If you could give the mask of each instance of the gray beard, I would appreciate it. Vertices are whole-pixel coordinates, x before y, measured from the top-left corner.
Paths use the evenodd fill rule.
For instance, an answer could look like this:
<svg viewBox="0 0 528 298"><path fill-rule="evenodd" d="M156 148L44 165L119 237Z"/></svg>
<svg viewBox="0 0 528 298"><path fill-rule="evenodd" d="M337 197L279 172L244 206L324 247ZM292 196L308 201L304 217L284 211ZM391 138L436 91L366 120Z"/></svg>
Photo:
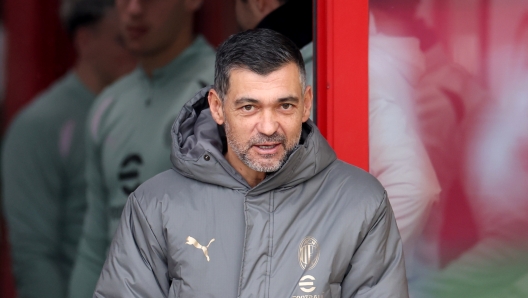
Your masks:
<svg viewBox="0 0 528 298"><path fill-rule="evenodd" d="M238 158L247 166L253 170L259 172L264 172L266 173L278 171L285 163L298 146L301 134L301 130L295 138L295 143L294 143L288 147L287 141L285 135L274 133L273 135L269 136L262 134L254 135L245 146L236 141L230 129L228 122L226 120L224 127L226 132L227 142ZM267 142L280 143L285 149L283 154L277 161L272 164L264 164L250 158L248 153L250 149L254 144L265 143ZM275 155L268 155L270 156L263 155L264 158L271 158Z"/></svg>

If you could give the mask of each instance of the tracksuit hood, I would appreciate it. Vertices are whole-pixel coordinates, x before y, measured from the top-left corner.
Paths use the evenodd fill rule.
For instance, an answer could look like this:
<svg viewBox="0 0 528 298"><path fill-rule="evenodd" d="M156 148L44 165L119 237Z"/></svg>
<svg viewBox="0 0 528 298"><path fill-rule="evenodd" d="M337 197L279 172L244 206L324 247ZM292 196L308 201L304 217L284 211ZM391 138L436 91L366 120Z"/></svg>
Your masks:
<svg viewBox="0 0 528 298"><path fill-rule="evenodd" d="M171 133L172 137L172 145L171 160L174 170L183 175L192 179L206 183L257 194L277 189L291 188L309 179L323 170L336 159L335 153L311 120L303 123L300 143L281 168L277 172L269 173L265 179L252 189L245 180L229 163L224 157L227 147L224 128L215 122L210 111L208 101L208 93L211 87L202 88L190 101L185 104L173 126Z"/></svg>

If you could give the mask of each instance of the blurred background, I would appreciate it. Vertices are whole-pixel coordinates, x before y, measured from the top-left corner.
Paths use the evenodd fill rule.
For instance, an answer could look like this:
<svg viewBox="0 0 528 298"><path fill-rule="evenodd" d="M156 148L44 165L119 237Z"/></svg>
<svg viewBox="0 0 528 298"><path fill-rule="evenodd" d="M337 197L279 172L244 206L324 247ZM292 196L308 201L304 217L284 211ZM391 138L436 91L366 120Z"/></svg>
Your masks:
<svg viewBox="0 0 528 298"><path fill-rule="evenodd" d="M370 0L371 38L413 38L419 41L419 50L413 59L421 63L418 83L414 83L409 105L415 127L429 156L441 189L438 200L432 208L424 226L423 236L417 244L419 259L413 266L434 269L424 271L431 277L416 283L414 296L463 297L528 297L528 263L527 259L528 225L528 0ZM60 0L0 0L0 100L2 132L6 130L17 113L50 84L65 74L75 60L73 46L59 19ZM231 34L239 31L235 15L235 0L205 0L195 19L195 31L202 34L215 47ZM0 261L0 297L15 297L15 284L12 276L6 225L2 223ZM386 51L405 51L406 47ZM479 288L472 292L467 288ZM387 39L389 46L393 39Z"/></svg>
<svg viewBox="0 0 528 298"><path fill-rule="evenodd" d="M73 44L60 20L61 0L1 0L0 5L0 119L2 125L2 134L4 134L13 119L21 109L27 105L40 93L65 74L74 65L75 55ZM196 16L195 23L195 31L204 35L212 45L217 46L228 36L239 31L235 16L235 0L206 0ZM0 254L0 296L5 298L16 297L14 280L12 273L6 224L2 219Z"/></svg>

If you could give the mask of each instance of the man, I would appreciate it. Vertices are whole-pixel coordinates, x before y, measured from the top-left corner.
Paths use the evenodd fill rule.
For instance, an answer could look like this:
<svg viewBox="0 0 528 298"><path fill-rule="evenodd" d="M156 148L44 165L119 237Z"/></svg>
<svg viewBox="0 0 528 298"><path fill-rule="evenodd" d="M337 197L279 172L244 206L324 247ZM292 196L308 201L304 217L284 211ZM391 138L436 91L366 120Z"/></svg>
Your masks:
<svg viewBox="0 0 528 298"><path fill-rule="evenodd" d="M171 157L173 169L160 174L142 185L129 198L96 289L95 297L307 297L408 297L401 242L394 217L382 186L368 173L340 161L309 118L312 101L312 88L305 85L305 71L301 53L289 39L271 30L259 29L244 32L231 37L218 48L214 88L204 88L183 108L172 130L173 144Z"/></svg>
<svg viewBox="0 0 528 298"><path fill-rule="evenodd" d="M87 154L88 208L78 257L70 285L70 297L92 297L109 246L128 195L144 181L161 172L170 168L170 128L185 101L203 87L212 83L214 76L214 51L202 36L193 36L194 14L201 5L202 0L116 0L116 6L119 14L120 26L127 47L139 58L140 67L131 74L110 87L99 97L90 114L87 135Z"/></svg>
<svg viewBox="0 0 528 298"><path fill-rule="evenodd" d="M73 70L43 93L18 115L7 132L3 150L2 163L4 210L8 224L17 290L20 297L65 297L68 282L72 269L82 228L82 221L86 206L84 170L84 136L86 117L96 94L113 81L133 69L136 60L122 47L117 22L117 17L112 1L77 0L63 2L62 13L63 21L74 42L78 58Z"/></svg>
<svg viewBox="0 0 528 298"><path fill-rule="evenodd" d="M386 38L373 33L370 38L369 51L369 121L370 137L369 142L370 164L370 172L380 181L387 191L394 211L408 260L413 256L417 240L422 232L431 207L438 197L439 189L434 171L426 151L420 139L413 120L415 116L409 108L415 85L423 71L421 61L422 56L419 51L417 42L411 43L413 51L398 53L403 55L392 55L392 49L387 47ZM313 83L312 1L308 0L236 0L237 21L243 29L260 28L268 28L282 33L293 41L301 50L306 66L308 85ZM394 47L399 47L403 43L399 43Z"/></svg>

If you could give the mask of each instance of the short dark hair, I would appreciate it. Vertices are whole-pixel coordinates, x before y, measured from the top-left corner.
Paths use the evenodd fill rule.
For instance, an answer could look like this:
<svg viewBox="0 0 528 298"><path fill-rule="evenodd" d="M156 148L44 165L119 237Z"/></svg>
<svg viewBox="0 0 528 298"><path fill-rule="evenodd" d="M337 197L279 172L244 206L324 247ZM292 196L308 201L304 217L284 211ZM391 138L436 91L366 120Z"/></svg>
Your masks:
<svg viewBox="0 0 528 298"><path fill-rule="evenodd" d="M114 0L62 0L60 14L62 22L65 28L70 35L73 35L79 27L88 26L98 23L105 15L107 9L114 6Z"/></svg>
<svg viewBox="0 0 528 298"><path fill-rule="evenodd" d="M304 92L306 84L306 76L305 67L302 55L296 45L289 39L283 35L275 31L267 29L252 29L231 36L224 42L219 47L216 54L214 88L223 101L229 88L229 82L230 72L234 69L246 69L261 75L267 75L275 71L289 63L295 63L299 68L301 84Z"/></svg>

